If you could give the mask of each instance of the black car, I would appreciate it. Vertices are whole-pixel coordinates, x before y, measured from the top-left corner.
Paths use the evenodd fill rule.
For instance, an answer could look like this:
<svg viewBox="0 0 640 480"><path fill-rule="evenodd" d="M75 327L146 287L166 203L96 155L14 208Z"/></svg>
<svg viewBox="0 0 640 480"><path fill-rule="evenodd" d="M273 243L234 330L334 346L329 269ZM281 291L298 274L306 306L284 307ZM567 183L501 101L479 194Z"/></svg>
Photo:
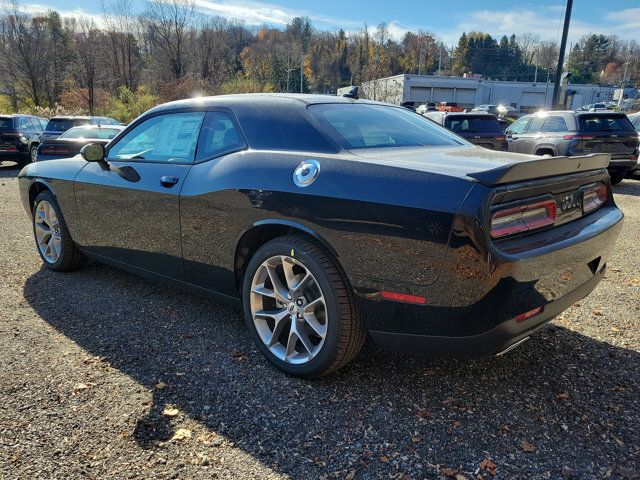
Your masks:
<svg viewBox="0 0 640 480"><path fill-rule="evenodd" d="M46 267L60 272L79 268L90 258L242 308L248 328L265 358L289 374L310 377L326 374L347 364L359 352L367 333L383 347L404 352L462 356L500 354L523 342L536 329L591 292L605 274L607 262L622 226L623 215L614 202L606 168L609 154L589 155L564 161L481 149L433 122L403 108L369 101L319 95L249 94L183 100L161 105L142 115L106 147L90 143L74 158L32 163L19 172L20 197L32 222L37 249Z"/></svg>
<svg viewBox="0 0 640 480"><path fill-rule="evenodd" d="M88 125L122 125L116 120L108 117L90 116L57 116L50 119L46 127L40 136L40 141L58 138L63 133L73 127Z"/></svg>
<svg viewBox="0 0 640 480"><path fill-rule="evenodd" d="M510 152L552 156L571 156L595 153L608 153L611 157L608 169L613 184L621 182L629 171L636 168L638 156L638 135L626 115L622 113L607 111L550 111L523 116L512 124L506 131Z"/></svg>
<svg viewBox="0 0 640 480"><path fill-rule="evenodd" d="M464 113L432 112L424 112L424 116L444 126L450 130L477 145L494 150L507 150L508 146L504 132L495 115L484 113Z"/></svg>
<svg viewBox="0 0 640 480"><path fill-rule="evenodd" d="M35 154L35 149L38 142L38 136L43 132L43 122L47 121L37 116L19 114L12 115L0 115L0 164L2 160L9 160L14 161L21 165L28 163Z"/></svg>
<svg viewBox="0 0 640 480"><path fill-rule="evenodd" d="M126 127L118 125L86 125L84 126L72 127L56 139L47 139L38 146L36 160L38 161L65 158L76 155L80 152L81 148L90 143L100 143L105 145L112 139L118 135Z"/></svg>

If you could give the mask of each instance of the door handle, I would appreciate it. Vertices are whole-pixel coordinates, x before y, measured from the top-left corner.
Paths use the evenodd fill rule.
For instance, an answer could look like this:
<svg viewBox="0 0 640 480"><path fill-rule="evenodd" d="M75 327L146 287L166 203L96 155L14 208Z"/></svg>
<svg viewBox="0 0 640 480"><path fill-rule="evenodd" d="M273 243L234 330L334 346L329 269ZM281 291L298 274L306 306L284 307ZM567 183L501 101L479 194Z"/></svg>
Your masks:
<svg viewBox="0 0 640 480"><path fill-rule="evenodd" d="M168 176L161 176L160 181L161 185L166 188L170 188L174 186L174 185L178 183L179 179L178 177Z"/></svg>

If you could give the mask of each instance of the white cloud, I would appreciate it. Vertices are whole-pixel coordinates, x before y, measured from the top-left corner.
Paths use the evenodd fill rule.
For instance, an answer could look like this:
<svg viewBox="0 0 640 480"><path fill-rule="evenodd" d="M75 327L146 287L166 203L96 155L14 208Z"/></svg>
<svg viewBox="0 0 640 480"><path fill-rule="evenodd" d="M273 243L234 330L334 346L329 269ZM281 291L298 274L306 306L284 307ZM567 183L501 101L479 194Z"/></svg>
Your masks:
<svg viewBox="0 0 640 480"><path fill-rule="evenodd" d="M56 11L63 18L75 18L79 20L86 20L93 21L96 26L100 27L104 27L104 18L100 13L94 12L88 12L79 8L71 10L62 10L48 5L32 3L20 5L20 10L30 15L43 15L50 11Z"/></svg>

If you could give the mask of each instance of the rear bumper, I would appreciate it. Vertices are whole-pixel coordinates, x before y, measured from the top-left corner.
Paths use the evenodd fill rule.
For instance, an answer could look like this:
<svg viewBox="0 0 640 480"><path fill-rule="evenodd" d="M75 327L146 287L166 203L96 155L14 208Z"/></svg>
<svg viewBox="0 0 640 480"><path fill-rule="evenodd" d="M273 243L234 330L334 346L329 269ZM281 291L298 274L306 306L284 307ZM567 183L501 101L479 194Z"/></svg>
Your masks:
<svg viewBox="0 0 640 480"><path fill-rule="evenodd" d="M453 239L440 277L435 284L427 286L381 283L360 277L350 277L372 337L382 346L391 350L441 356L471 357L495 354L514 344L591 292L603 277L605 267L623 224L623 213L612 203L597 212L549 231L528 236L521 241L512 242L501 250L483 251L461 239ZM381 290L404 293L425 298L425 305L403 303L381 299ZM525 320L517 321L517 316L541 308L540 313Z"/></svg>
<svg viewBox="0 0 640 480"><path fill-rule="evenodd" d="M529 319L522 321L512 319L505 321L484 333L468 336L452 337L421 335L375 331L370 331L371 336L378 345L388 350L402 353L423 354L430 356L441 357L472 358L498 354L524 340L536 330L585 297L594 289L603 277L606 271L606 267L602 267L591 279L581 286L558 300L547 304L541 313Z"/></svg>

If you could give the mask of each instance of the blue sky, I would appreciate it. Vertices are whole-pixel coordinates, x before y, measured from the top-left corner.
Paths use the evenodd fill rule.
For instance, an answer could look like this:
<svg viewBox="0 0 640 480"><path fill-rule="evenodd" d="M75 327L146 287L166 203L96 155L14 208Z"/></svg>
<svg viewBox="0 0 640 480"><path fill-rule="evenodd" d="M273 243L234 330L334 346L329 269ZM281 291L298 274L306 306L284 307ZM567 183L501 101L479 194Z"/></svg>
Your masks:
<svg viewBox="0 0 640 480"><path fill-rule="evenodd" d="M450 44L456 40L462 31L481 30L496 35L531 32L546 40L559 38L559 29L565 4L564 0L517 1L511 0L398 0L394 1L336 0L307 1L303 0L195 0L198 7L203 13L241 20L250 25L261 25L284 26L293 16L304 15L310 17L317 28L329 30L343 29L350 31L362 28L365 22L372 28L382 22L387 23L393 36L399 39L405 31L424 30L438 35L445 43ZM592 32L616 34L625 39L640 39L640 5L633 0L575 0L569 40L574 41L584 34ZM98 17L101 11L100 0L40 0L36 3L23 0L23 5L31 11L58 10L64 15L80 14ZM140 6L143 0L136 0Z"/></svg>

